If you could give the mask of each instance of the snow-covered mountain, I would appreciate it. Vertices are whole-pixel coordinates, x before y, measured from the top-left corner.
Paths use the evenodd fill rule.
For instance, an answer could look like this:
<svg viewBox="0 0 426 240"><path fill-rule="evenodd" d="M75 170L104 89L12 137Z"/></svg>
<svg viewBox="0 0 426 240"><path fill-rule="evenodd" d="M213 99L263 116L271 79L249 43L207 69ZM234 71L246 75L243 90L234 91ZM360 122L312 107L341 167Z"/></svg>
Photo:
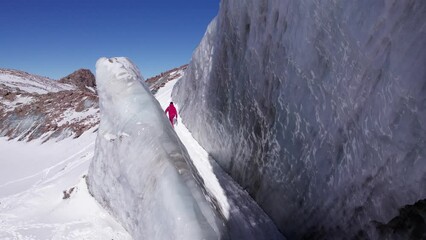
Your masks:
<svg viewBox="0 0 426 240"><path fill-rule="evenodd" d="M45 94L51 92L55 92L75 89L75 86L67 84L61 84L49 78L40 76L17 70L9 69L0 69L0 83L2 87L8 87L12 89L18 89L24 92L32 93Z"/></svg>
<svg viewBox="0 0 426 240"><path fill-rule="evenodd" d="M422 1L309 1L262 0L256 1L222 0L219 14L209 27L200 45L195 52L184 78L175 86L173 98L181 107L182 118L196 139L225 170L246 189L275 222L283 233L291 239L309 238L316 239L375 239L379 238L378 222L386 223L399 214L398 209L426 198L426 67L426 4ZM411 220L403 231L408 230L401 238L423 236L425 215L417 214L420 225ZM393 239L399 236L390 234Z"/></svg>
<svg viewBox="0 0 426 240"><path fill-rule="evenodd" d="M71 77L68 84L16 70L0 69L0 136L12 139L16 138L19 140L31 140L40 138L44 140L54 138L59 140L71 136L78 137L86 131L98 125L99 121L99 116L98 97L94 92L84 89L77 85L77 81L72 82Z"/></svg>

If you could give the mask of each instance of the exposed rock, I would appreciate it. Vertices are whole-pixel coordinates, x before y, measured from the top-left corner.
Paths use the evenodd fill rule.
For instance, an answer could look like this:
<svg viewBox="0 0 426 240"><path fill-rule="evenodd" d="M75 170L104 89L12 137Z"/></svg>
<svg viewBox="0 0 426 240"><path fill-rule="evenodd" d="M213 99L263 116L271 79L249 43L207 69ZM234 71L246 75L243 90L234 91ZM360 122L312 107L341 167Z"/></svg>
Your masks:
<svg viewBox="0 0 426 240"><path fill-rule="evenodd" d="M98 98L96 94L86 89L74 88L69 85L57 82L49 79L45 79L15 70L0 70L0 80L1 84L0 93L0 137L29 141L40 138L44 141L54 138L59 139L69 137L78 137L86 131L95 126L99 123L98 104Z"/></svg>
<svg viewBox="0 0 426 240"><path fill-rule="evenodd" d="M68 190L63 191L64 197L63 195L63 199L67 199L70 198L71 195L75 188L76 187L72 187Z"/></svg>
<svg viewBox="0 0 426 240"><path fill-rule="evenodd" d="M6 92L3 96L3 98L9 101L14 101L16 97L16 93L10 92Z"/></svg>
<svg viewBox="0 0 426 240"><path fill-rule="evenodd" d="M169 81L174 80L183 76L184 73L188 66L187 64L162 73L153 77L149 78L145 81L148 85L151 92L151 93L155 94L158 90L158 89L162 87Z"/></svg>
<svg viewBox="0 0 426 240"><path fill-rule="evenodd" d="M87 69L79 69L71 74L59 80L59 82L69 84L71 84L78 87L79 89L84 90L88 90L87 87L94 88L96 87L96 83L94 74L89 70Z"/></svg>

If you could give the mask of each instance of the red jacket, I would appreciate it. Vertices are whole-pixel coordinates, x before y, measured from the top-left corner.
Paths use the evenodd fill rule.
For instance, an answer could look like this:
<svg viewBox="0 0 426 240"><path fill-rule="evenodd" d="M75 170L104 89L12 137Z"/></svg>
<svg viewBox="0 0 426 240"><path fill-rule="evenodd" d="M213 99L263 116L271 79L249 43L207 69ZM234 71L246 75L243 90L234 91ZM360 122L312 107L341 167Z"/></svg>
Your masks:
<svg viewBox="0 0 426 240"><path fill-rule="evenodd" d="M174 118L176 116L177 118L177 111L173 104L170 104L166 109L165 111L166 115L168 111L169 115L169 118Z"/></svg>

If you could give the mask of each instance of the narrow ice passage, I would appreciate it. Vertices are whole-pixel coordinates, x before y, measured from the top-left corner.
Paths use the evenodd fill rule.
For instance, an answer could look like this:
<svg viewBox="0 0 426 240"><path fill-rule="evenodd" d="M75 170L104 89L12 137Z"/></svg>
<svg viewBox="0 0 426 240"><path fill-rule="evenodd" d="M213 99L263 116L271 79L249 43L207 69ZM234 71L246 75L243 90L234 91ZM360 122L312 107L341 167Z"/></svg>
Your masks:
<svg viewBox="0 0 426 240"><path fill-rule="evenodd" d="M198 143L192 136L188 129L183 124L179 114L179 106L177 104L178 116L178 123L175 127L176 132L181 141L185 146L194 164L203 180L207 191L219 202L217 202L228 221L228 225L231 239L284 239L271 220L249 195L248 193L241 188L238 184L234 182L232 178L223 171L213 159L209 159L209 155ZM174 86L179 79L169 82L155 94L155 96L164 110L172 100L171 95Z"/></svg>

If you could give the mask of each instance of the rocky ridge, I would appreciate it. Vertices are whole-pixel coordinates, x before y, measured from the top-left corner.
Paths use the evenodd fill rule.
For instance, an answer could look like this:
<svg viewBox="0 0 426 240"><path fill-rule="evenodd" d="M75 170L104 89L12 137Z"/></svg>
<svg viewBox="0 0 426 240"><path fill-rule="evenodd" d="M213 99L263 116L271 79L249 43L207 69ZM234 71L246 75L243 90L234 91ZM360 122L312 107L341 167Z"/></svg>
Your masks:
<svg viewBox="0 0 426 240"><path fill-rule="evenodd" d="M83 90L88 90L93 91L96 86L96 82L94 74L88 69L80 69L76 71L65 77L60 79L59 81L60 83L64 83L76 86L78 89Z"/></svg>
<svg viewBox="0 0 426 240"><path fill-rule="evenodd" d="M149 78L145 81L147 83L152 94L155 94L158 90L158 89L162 87L168 82L172 80L174 80L183 76L184 71L188 68L188 64L186 64L168 71L162 73L153 77Z"/></svg>
<svg viewBox="0 0 426 240"><path fill-rule="evenodd" d="M44 141L54 138L58 140L71 136L78 137L84 132L98 125L99 121L99 115L98 98L96 94L86 89L82 88L83 84L74 84L71 80L68 84L16 70L0 69L0 136L12 139L24 140L29 141L40 138Z"/></svg>

